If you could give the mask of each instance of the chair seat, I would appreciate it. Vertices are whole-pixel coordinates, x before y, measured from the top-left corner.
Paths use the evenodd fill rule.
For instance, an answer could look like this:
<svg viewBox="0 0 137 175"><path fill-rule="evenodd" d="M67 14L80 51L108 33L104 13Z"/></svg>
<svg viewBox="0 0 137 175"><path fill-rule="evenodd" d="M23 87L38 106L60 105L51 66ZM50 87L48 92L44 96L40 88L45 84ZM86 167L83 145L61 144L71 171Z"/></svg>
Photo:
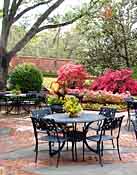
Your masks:
<svg viewBox="0 0 137 175"><path fill-rule="evenodd" d="M100 135L94 135L92 136L86 137L87 140L93 141L97 142L100 141ZM103 141L112 140L113 138L113 136L107 135L103 135L101 139L101 141Z"/></svg>
<svg viewBox="0 0 137 175"><path fill-rule="evenodd" d="M58 136L58 140L56 136L52 135L51 136L45 135L47 136L41 136L39 139L39 140L51 142L58 142L56 143L61 142L65 142L66 140L67 139L61 136Z"/></svg>
<svg viewBox="0 0 137 175"><path fill-rule="evenodd" d="M47 134L47 130L43 128L44 129L39 128L41 129L37 129L38 134L39 133L43 133ZM60 133L65 129L59 128L57 128L57 132Z"/></svg>
<svg viewBox="0 0 137 175"><path fill-rule="evenodd" d="M101 129L98 127L89 127L88 129L96 131L99 131Z"/></svg>
<svg viewBox="0 0 137 175"><path fill-rule="evenodd" d="M137 116L137 114L134 112L130 112L130 118L131 120L135 120Z"/></svg>

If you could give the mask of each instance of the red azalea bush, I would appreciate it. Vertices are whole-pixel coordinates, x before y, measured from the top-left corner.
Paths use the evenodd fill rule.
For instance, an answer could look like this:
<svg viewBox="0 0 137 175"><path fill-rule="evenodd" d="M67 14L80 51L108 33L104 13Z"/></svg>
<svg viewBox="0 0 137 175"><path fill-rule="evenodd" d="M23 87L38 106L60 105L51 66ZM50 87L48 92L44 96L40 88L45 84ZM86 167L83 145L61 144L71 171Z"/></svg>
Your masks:
<svg viewBox="0 0 137 175"><path fill-rule="evenodd" d="M123 69L119 70L109 70L104 73L105 74L99 77L92 83L91 88L91 89L96 91L99 90L111 91L113 93L126 93L128 90L131 94L132 95L137 95L137 81L135 80L131 77L132 73L133 73L131 69Z"/></svg>
<svg viewBox="0 0 137 175"><path fill-rule="evenodd" d="M84 65L78 64L69 64L71 63L64 65L59 69L58 74L58 80L57 80L61 85L63 84L67 86L69 88L75 88L77 87L82 88L84 84L85 79L88 77L88 73L87 72L83 66Z"/></svg>

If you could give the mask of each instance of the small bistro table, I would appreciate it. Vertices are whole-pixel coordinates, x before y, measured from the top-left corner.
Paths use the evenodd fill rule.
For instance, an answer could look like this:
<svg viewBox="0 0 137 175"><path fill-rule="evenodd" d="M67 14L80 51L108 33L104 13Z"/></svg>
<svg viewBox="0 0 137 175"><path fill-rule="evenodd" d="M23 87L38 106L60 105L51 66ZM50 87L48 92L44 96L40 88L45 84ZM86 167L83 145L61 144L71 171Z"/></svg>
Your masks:
<svg viewBox="0 0 137 175"><path fill-rule="evenodd" d="M105 119L106 118L102 115L91 113L89 112L91 111L84 111L80 113L78 117L72 118L69 117L69 114L65 113L58 113L47 115L43 118L46 119L53 119L56 121L54 122L65 124L72 124L73 128L74 136L73 134L74 139L74 143L75 149L76 151L76 143L75 139L77 136L75 134L77 130L77 124L82 123L80 124L84 124L84 128L86 128L87 124L94 122L100 121ZM89 150L95 152L93 153L97 153L97 150L94 149L90 146L89 145L86 140L85 138L84 141L84 142ZM77 155L76 153L75 158L77 161ZM84 137L86 138L86 132ZM81 131L79 132L85 132L83 131L85 130ZM62 147L63 149L63 146Z"/></svg>
<svg viewBox="0 0 137 175"><path fill-rule="evenodd" d="M14 109L17 114L20 114L21 109L23 109L25 112L30 113L31 109L30 109L33 105L36 108L41 103L46 103L44 95L40 93L34 93L30 92L32 93L28 93L14 94L10 93L4 94L5 99L6 103L5 106L6 104L6 113L9 113L13 111Z"/></svg>
<svg viewBox="0 0 137 175"><path fill-rule="evenodd" d="M9 112L13 111L14 108L17 113L18 115L20 111L20 109L22 106L22 101L25 99L26 95L27 94L21 94L15 95L17 94L7 93L9 94L5 94L6 99L7 98L6 102L7 100L7 109L6 113L11 113Z"/></svg>

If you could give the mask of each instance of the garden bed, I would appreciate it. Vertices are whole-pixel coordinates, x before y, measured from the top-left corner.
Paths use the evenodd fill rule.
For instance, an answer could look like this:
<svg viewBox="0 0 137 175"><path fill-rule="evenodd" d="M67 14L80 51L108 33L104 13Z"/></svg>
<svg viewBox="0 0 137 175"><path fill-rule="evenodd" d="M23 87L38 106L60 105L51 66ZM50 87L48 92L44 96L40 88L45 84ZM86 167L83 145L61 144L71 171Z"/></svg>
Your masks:
<svg viewBox="0 0 137 175"><path fill-rule="evenodd" d="M101 103L103 104L99 103L87 102L89 103L82 103L82 108L85 110L91 110L96 111L100 110L100 108L105 106L108 107L116 108L118 112L126 111L127 109L127 105L125 103L117 104L105 104Z"/></svg>

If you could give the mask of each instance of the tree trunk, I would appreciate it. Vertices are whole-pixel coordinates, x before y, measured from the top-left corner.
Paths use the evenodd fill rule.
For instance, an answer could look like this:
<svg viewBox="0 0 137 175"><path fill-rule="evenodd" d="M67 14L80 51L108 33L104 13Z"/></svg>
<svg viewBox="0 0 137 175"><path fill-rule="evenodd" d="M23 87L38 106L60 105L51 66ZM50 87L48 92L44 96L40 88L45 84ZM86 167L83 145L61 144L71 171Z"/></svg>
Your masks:
<svg viewBox="0 0 137 175"><path fill-rule="evenodd" d="M121 24L122 29L123 33L123 39L124 37L123 43L124 41L123 45L124 44L125 55L125 59L127 67L130 68L130 63L129 59L128 48L127 43L128 45L127 41L126 34L125 30L124 25Z"/></svg>
<svg viewBox="0 0 137 175"><path fill-rule="evenodd" d="M8 75L8 71L9 63L11 59L8 54L3 50L5 49L0 48L0 90L6 89L7 79Z"/></svg>

